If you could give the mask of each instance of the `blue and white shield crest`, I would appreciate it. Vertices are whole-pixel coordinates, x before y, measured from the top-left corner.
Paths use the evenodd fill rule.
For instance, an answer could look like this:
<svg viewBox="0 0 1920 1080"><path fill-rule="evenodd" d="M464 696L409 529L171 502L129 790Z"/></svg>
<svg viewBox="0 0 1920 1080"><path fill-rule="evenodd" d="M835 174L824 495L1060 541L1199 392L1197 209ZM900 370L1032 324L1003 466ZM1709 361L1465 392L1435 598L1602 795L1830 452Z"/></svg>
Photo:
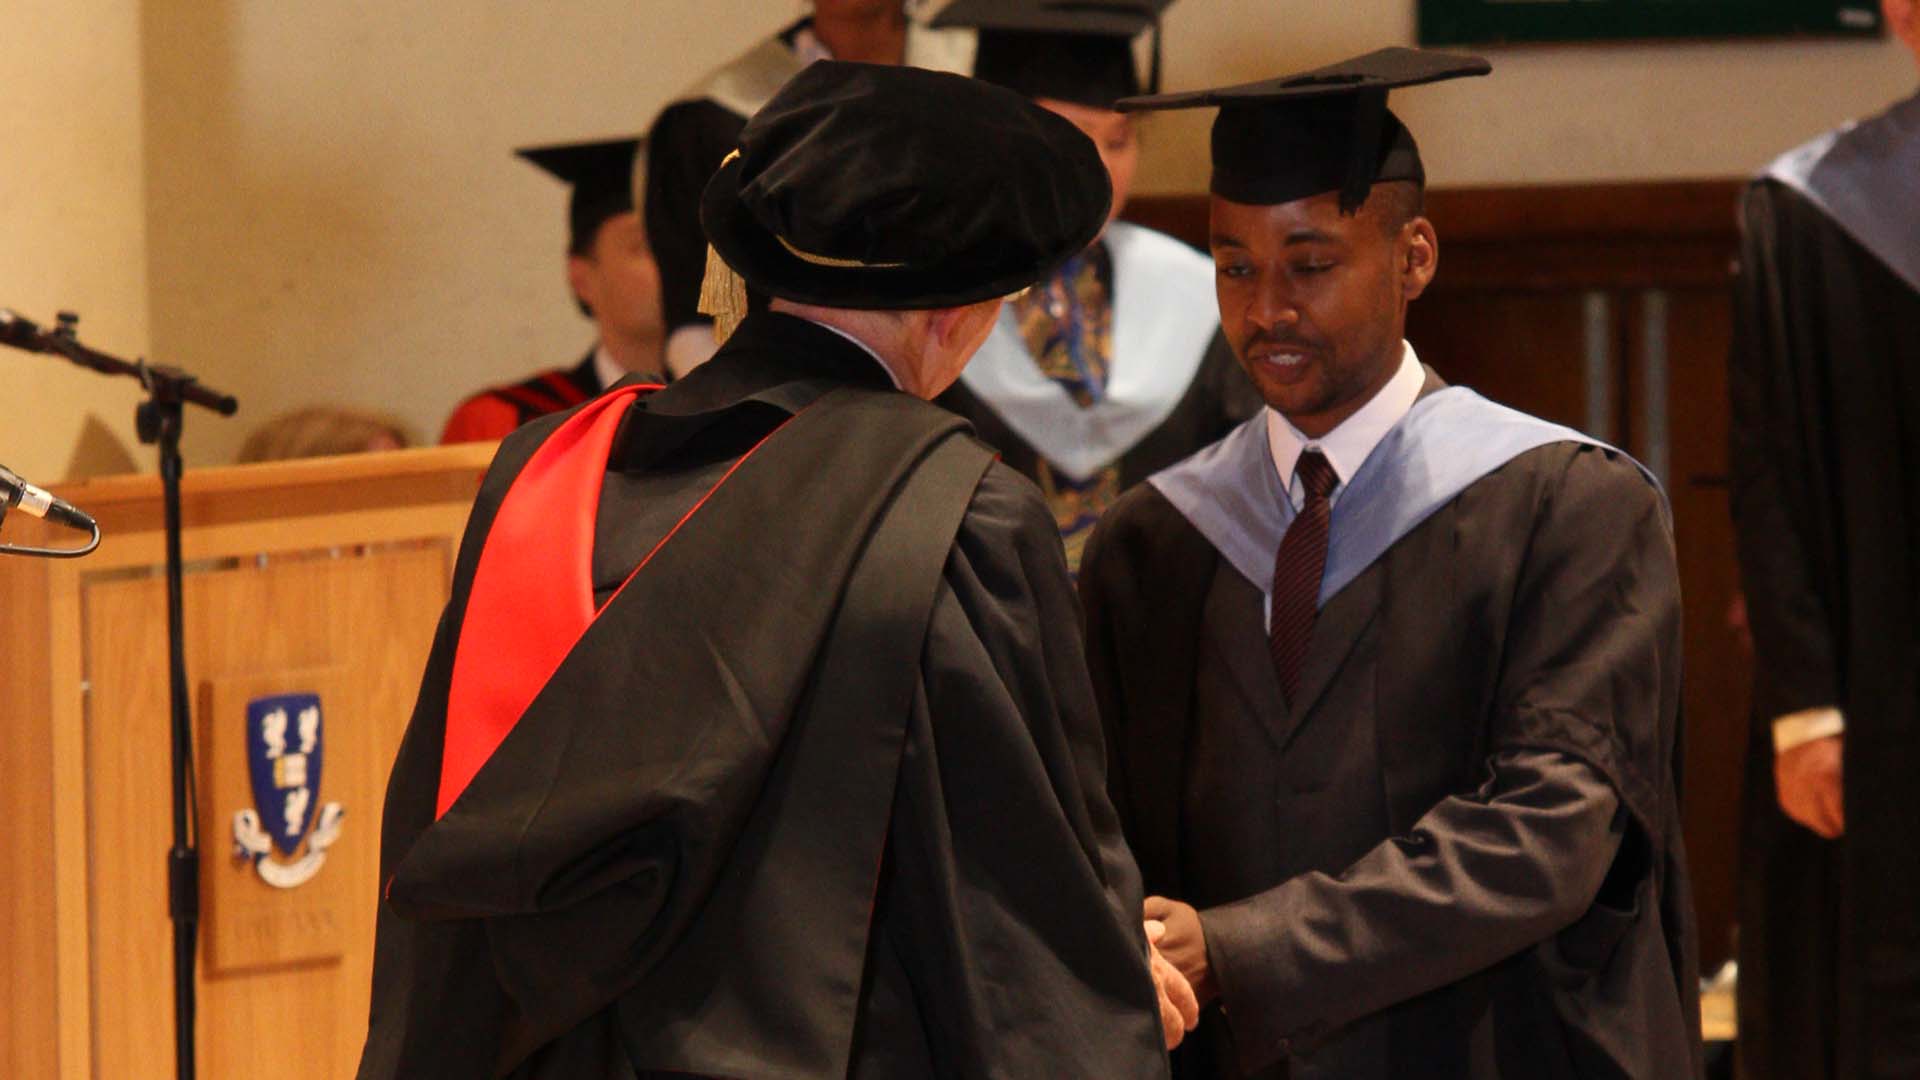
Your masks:
<svg viewBox="0 0 1920 1080"><path fill-rule="evenodd" d="M323 724L321 700L316 693L295 693L259 698L247 703L247 748L254 802L262 827L283 856L292 856L305 836L317 811L323 761Z"/></svg>
<svg viewBox="0 0 1920 1080"><path fill-rule="evenodd" d="M252 863L262 879L276 888L293 888L311 879L324 863L326 850L339 838L344 812L339 803L320 804L324 726L320 696L309 692L265 696L248 702L246 713L247 754L254 806L234 813L233 834L235 857ZM281 862L272 857L276 850L291 862ZM306 854L292 858L305 841Z"/></svg>

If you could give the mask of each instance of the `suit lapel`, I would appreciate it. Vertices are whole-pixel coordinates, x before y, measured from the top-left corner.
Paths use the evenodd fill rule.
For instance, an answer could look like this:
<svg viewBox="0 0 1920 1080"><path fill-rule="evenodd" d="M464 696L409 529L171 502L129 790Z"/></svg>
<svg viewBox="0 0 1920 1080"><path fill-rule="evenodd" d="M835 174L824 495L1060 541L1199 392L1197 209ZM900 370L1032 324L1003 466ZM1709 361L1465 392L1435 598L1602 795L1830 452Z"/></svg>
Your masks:
<svg viewBox="0 0 1920 1080"><path fill-rule="evenodd" d="M1289 703L1290 726L1296 728L1325 692L1346 659L1377 613L1382 597L1383 565L1377 561L1331 599L1318 615L1310 636L1295 699Z"/></svg>
<svg viewBox="0 0 1920 1080"><path fill-rule="evenodd" d="M1295 725L1289 715L1262 625L1262 594L1229 567L1226 572L1217 575L1206 599L1206 613L1202 622L1205 647L1219 657L1244 705L1274 740L1276 752L1283 748Z"/></svg>

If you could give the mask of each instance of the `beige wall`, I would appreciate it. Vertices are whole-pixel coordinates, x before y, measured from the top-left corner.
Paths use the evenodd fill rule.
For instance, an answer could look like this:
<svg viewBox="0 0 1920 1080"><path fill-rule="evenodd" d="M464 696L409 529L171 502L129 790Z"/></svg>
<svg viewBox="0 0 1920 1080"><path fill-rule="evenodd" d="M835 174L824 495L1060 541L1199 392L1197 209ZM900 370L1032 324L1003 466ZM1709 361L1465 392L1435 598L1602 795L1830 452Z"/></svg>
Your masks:
<svg viewBox="0 0 1920 1080"><path fill-rule="evenodd" d="M1534 46L1483 49L1495 65L1492 76L1396 94L1393 107L1416 132L1434 184L1459 186L1745 175L1777 154L1846 118L1879 109L1920 83L1912 55L1895 42L1778 41ZM1169 11L1166 84L1178 88L1251 80L1325 64L1381 45L1414 43L1414 0L1186 0ZM1205 188L1208 116L1197 112L1156 119L1143 168L1143 190L1192 190Z"/></svg>
<svg viewBox="0 0 1920 1080"><path fill-rule="evenodd" d="M0 280L0 305L47 325L62 307L80 312L82 340L116 354L138 355L148 342L138 13L122 0L18 0L6 6L6 59L0 81ZM133 446L132 417L139 390L131 380L111 380L53 358L0 348L0 463L42 483L73 473L107 470Z"/></svg>
<svg viewBox="0 0 1920 1080"><path fill-rule="evenodd" d="M788 6L774 2L680 3L589 0L534 4L355 0L314 4L243 0L148 0L146 6L147 160L154 349L214 378L243 401L234 421L198 420L189 430L189 461L210 462L230 457L249 428L290 407L323 400L390 409L430 441L458 398L484 385L576 360L593 340L591 326L573 309L564 279L565 189L511 154L515 146L637 132L671 91L780 22Z"/></svg>
<svg viewBox="0 0 1920 1080"><path fill-rule="evenodd" d="M429 439L461 395L479 386L576 359L592 336L570 305L562 274L564 190L510 155L515 145L634 132L673 91L797 12L792 0L571 0L567 3L479 5L451 0L293 4L259 0L145 0L137 27L126 3L31 1L54 51L16 55L32 76L0 91L26 100L0 111L7 146L54 143L58 150L0 170L6 260L0 301L41 316L64 304L82 309L91 341L185 365L243 399L240 417L189 421L189 463L226 461L252 425L297 405L324 399L395 411ZM1395 105L1418 131L1436 184L1468 185L1742 174L1815 132L1913 90L1912 59L1892 44L1782 42L1541 47L1493 50L1493 78L1404 94ZM1256 78L1413 38L1413 0L1184 0L1169 13L1167 75L1170 88ZM3 357L0 376L32 370L33 419L0 418L0 461L57 475L72 459L81 417L97 413L125 429L133 395L29 357ZM1150 131L1142 191L1194 190L1206 183L1206 116L1160 117ZM72 255L42 256L77 229Z"/></svg>

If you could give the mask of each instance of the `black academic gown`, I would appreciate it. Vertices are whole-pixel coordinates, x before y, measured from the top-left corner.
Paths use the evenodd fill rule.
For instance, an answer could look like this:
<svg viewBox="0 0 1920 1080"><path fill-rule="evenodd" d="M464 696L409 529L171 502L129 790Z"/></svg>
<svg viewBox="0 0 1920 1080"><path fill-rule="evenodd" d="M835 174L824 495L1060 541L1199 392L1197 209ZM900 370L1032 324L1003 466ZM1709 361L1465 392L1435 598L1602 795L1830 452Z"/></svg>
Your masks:
<svg viewBox="0 0 1920 1080"><path fill-rule="evenodd" d="M1314 628L1297 701L1286 701L1268 653L1260 594L1152 484L1135 487L1101 522L1080 573L1090 663L1110 741L1110 784L1148 890L1198 906L1222 1000L1174 1060L1180 1077L1498 1078L1685 1077L1700 1071L1695 960L1677 805L1680 613L1673 549L1660 496L1631 463L1578 443L1555 443L1523 454L1472 485L1413 529L1326 604Z"/></svg>
<svg viewBox="0 0 1920 1080"><path fill-rule="evenodd" d="M1223 335L1216 334L1190 384L1167 417L1118 458L1119 482L1123 491L1217 440L1259 409L1261 403ZM1004 461L1023 475L1038 481L1040 453L1016 432L993 408L959 382L938 398L939 403L971 421L980 439L1000 452Z"/></svg>
<svg viewBox="0 0 1920 1080"><path fill-rule="evenodd" d="M862 831L861 822L778 814L793 799L836 797L835 783L807 785L792 742L843 690L815 649L868 533L856 520L823 520L852 484L912 469L881 451L902 436L953 429L949 415L891 390L883 370L840 336L786 315L750 317L712 362L633 409L613 447L593 539L595 597L612 600L445 817L433 816L451 673L477 557L508 484L562 418L541 419L507 440L483 487L456 569L454 590L388 791L371 1027L361 1077L827 1076L799 1052L852 1013L849 1076L1164 1076L1167 1068L1139 922L1139 881L1104 790L1103 749L1056 532L1036 491L998 463L977 484L937 581L904 726L882 860L851 880L822 880L810 870ZM843 387L866 388L832 420L807 418ZM837 781L858 781L862 749L849 745ZM701 505L699 500L764 437L765 443ZM852 502L877 514L888 487Z"/></svg>
<svg viewBox="0 0 1920 1080"><path fill-rule="evenodd" d="M736 148L746 117L707 97L671 104L652 122L646 148L644 215L649 244L660 273L662 309L667 332L711 320L697 311L706 262L707 242L700 225L698 207L706 185L726 155Z"/></svg>
<svg viewBox="0 0 1920 1080"><path fill-rule="evenodd" d="M1750 734L1741 865L1740 1056L1745 1074L1755 1080L1920 1076L1920 749L1920 416L1920 292L1870 254L1800 193L1769 179L1747 190L1732 362L1732 503L1756 657L1755 726ZM1771 721L1782 715L1823 705L1843 708L1846 835L1838 842L1825 842L1781 813L1774 785Z"/></svg>
<svg viewBox="0 0 1920 1080"><path fill-rule="evenodd" d="M662 307L668 335L685 326L712 322L697 310L706 263L707 241L699 220L699 205L706 186L726 156L734 150L749 113L738 111L754 102L724 102L701 92L667 105L650 125L646 147L645 187L640 200L650 247L660 272ZM784 29L771 40L787 50L810 21L803 18ZM735 66L755 64L755 54L750 53L732 62Z"/></svg>

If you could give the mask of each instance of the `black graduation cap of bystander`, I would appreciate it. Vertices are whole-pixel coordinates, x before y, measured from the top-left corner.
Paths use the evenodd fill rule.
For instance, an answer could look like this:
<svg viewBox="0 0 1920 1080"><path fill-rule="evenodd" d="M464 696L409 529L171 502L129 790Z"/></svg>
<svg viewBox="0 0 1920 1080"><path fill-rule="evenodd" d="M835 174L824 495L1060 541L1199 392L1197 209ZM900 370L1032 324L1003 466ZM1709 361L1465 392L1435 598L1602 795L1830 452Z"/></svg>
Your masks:
<svg viewBox="0 0 1920 1080"><path fill-rule="evenodd" d="M524 148L515 153L573 188L569 201L569 253L584 254L591 248L599 226L612 216L634 209L631 180L634 163L644 140L635 137Z"/></svg>
<svg viewBox="0 0 1920 1080"><path fill-rule="evenodd" d="M1357 211L1374 183L1401 180L1425 182L1424 170L1413 135L1387 107L1387 95L1392 89L1490 73L1490 62L1475 56L1393 46L1303 73L1221 88L1126 99L1116 105L1120 111L1166 110L1217 106L1221 109L1212 128L1212 192L1226 199L1253 205L1274 205L1333 191L1339 192L1342 212Z"/></svg>
<svg viewBox="0 0 1920 1080"><path fill-rule="evenodd" d="M956 0L932 19L934 27L971 27L979 31L973 76L1033 98L1048 98L1110 110L1119 99L1143 92L1132 43L1141 32L1153 30L1153 59L1144 92L1158 93L1160 58L1160 17L1175 0Z"/></svg>

